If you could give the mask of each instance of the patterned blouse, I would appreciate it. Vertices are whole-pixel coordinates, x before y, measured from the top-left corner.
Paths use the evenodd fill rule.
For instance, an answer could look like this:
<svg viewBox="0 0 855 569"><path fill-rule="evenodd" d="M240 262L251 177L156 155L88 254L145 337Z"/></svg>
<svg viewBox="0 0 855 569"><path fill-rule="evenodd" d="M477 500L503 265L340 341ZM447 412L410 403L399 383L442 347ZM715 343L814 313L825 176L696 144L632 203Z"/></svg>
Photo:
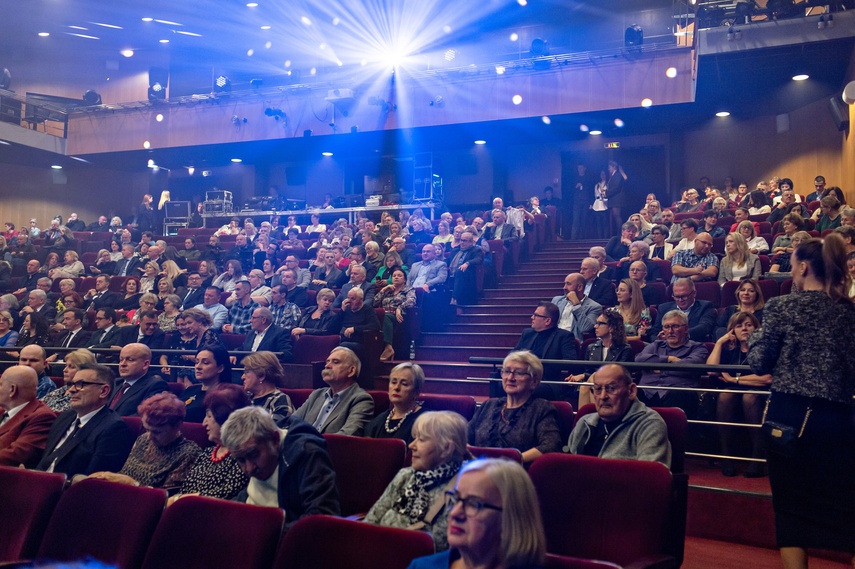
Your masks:
<svg viewBox="0 0 855 569"><path fill-rule="evenodd" d="M277 389L277 390L261 397L253 399L253 405L261 407L270 413L274 421L278 426L283 427L286 420L294 411L292 403L288 395Z"/></svg>
<svg viewBox="0 0 855 569"><path fill-rule="evenodd" d="M229 454L215 463L212 458L215 447L210 447L201 452L185 477L180 494L198 494L205 496L230 500L246 488L249 479L235 460Z"/></svg>
<svg viewBox="0 0 855 569"><path fill-rule="evenodd" d="M849 405L855 392L855 336L851 332L855 327L855 305L849 302L833 303L830 297L822 291L793 291L790 295L771 298L764 307L763 327L752 334L749 343L748 364L757 374L773 374L771 390L808 397L814 397Z"/></svg>
<svg viewBox="0 0 855 569"><path fill-rule="evenodd" d="M384 287L374 298L374 307L382 307L387 314L395 313L398 308L402 308L402 312L406 313L406 309L411 308L416 304L416 295L415 290L411 287L406 287L398 292Z"/></svg>
<svg viewBox="0 0 855 569"><path fill-rule="evenodd" d="M67 390L67 385L50 392L40 399L41 401L57 414L70 408L70 395Z"/></svg>
<svg viewBox="0 0 855 569"><path fill-rule="evenodd" d="M149 433L143 433L136 441L127 460L120 473L131 477L141 485L159 488L167 488L181 486L185 476L198 457L201 451L197 444L181 436L163 448L156 447L150 440Z"/></svg>
<svg viewBox="0 0 855 569"><path fill-rule="evenodd" d="M652 324L651 314L650 313L649 308L645 307L641 313L639 323L634 324L624 321L624 324L627 336L635 336L639 335L638 328L643 326L649 329Z"/></svg>

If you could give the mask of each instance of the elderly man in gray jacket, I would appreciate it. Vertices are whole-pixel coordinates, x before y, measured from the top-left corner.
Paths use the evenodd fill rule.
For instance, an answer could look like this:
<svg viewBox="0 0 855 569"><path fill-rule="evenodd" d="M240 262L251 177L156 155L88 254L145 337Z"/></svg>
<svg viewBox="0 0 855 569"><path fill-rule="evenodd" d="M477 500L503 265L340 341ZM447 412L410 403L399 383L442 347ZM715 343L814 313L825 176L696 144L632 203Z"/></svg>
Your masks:
<svg viewBox="0 0 855 569"><path fill-rule="evenodd" d="M583 416L572 431L565 452L605 458L656 461L670 468L671 456L671 446L668 439L666 424L659 414L637 399L637 387L625 367L615 364L609 364L599 368L591 378L593 385L591 389L597 412Z"/></svg>

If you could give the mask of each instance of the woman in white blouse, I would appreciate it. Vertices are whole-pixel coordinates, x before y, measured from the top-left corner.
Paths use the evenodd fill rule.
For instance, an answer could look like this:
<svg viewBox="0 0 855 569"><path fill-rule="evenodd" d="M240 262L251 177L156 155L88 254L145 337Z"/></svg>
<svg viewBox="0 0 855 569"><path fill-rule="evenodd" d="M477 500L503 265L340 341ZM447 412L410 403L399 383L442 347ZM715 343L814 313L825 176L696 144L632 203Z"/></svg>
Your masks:
<svg viewBox="0 0 855 569"><path fill-rule="evenodd" d="M764 238L757 235L754 225L750 220L742 220L737 227L737 232L745 239L750 253L757 254L764 254L769 252L769 245Z"/></svg>

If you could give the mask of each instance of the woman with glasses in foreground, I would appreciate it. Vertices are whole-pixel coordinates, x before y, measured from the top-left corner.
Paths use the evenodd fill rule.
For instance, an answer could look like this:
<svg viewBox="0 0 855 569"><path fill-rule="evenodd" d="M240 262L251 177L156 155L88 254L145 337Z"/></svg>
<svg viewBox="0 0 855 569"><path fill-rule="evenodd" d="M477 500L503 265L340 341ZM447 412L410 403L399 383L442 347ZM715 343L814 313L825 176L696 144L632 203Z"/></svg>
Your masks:
<svg viewBox="0 0 855 569"><path fill-rule="evenodd" d="M462 468L454 489L447 492L448 538L450 550L414 560L407 569L434 569L455 567L464 569L485 568L509 568L522 569L542 567L545 560L545 536L535 489L525 470L517 463L499 459L484 459L469 462Z"/></svg>
<svg viewBox="0 0 855 569"><path fill-rule="evenodd" d="M548 452L557 452L562 448L557 411L550 402L533 395L543 376L543 366L539 358L528 351L514 351L504 359L502 370L502 385L507 397L487 400L478 410L469 425L469 443L474 446L486 447L515 448L522 453L523 461L527 463Z"/></svg>

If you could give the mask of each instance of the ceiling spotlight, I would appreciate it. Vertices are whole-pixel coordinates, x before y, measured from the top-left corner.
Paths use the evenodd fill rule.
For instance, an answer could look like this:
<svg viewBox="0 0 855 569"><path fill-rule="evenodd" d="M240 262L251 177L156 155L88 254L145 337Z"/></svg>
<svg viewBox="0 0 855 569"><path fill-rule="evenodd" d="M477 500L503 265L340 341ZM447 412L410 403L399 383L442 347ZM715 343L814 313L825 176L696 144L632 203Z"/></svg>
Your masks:
<svg viewBox="0 0 855 569"><path fill-rule="evenodd" d="M169 76L169 72L167 69L159 67L151 67L149 71L149 79L148 100L153 103L157 103L166 99L166 89L168 85Z"/></svg>
<svg viewBox="0 0 855 569"><path fill-rule="evenodd" d="M643 98L641 102L641 106L645 108L649 108L653 105L653 101L649 98Z"/></svg>
<svg viewBox="0 0 855 569"><path fill-rule="evenodd" d="M188 174L191 176L195 173L195 168L191 166L192 167L187 167Z"/></svg>
<svg viewBox="0 0 855 569"><path fill-rule="evenodd" d="M726 111L720 111L715 113L715 116L722 118L730 116L730 112Z"/></svg>
<svg viewBox="0 0 855 569"><path fill-rule="evenodd" d="M479 145L485 145L486 143L486 141L482 139L480 139L474 141L474 144Z"/></svg>
<svg viewBox="0 0 855 569"><path fill-rule="evenodd" d="M162 122L164 119L164 115L160 113L158 113L155 117L156 122Z"/></svg>
<svg viewBox="0 0 855 569"><path fill-rule="evenodd" d="M84 94L82 98L84 106L93 106L102 104L102 100L101 95L97 92L93 90L87 90Z"/></svg>
<svg viewBox="0 0 855 569"><path fill-rule="evenodd" d="M258 7L258 3L256 2L250 2L246 4L247 7L252 8Z"/></svg>
<svg viewBox="0 0 855 569"><path fill-rule="evenodd" d="M641 27L636 24L634 24L625 30L625 47L635 47L643 45L643 31Z"/></svg>
<svg viewBox="0 0 855 569"><path fill-rule="evenodd" d="M242 161L242 159L238 158L231 158L231 160L229 160L233 163L241 163Z"/></svg>
<svg viewBox="0 0 855 569"><path fill-rule="evenodd" d="M333 153L328 151L324 151L326 152L322 152L322 156L326 157L330 157L333 156Z"/></svg>
<svg viewBox="0 0 855 569"><path fill-rule="evenodd" d="M514 32L515 33L511 33L509 37L510 41L515 42L519 40L519 36L518 34Z"/></svg>
<svg viewBox="0 0 855 569"><path fill-rule="evenodd" d="M517 94L512 97L512 101L514 105L518 105L522 103L522 96L518 94Z"/></svg>
<svg viewBox="0 0 855 569"><path fill-rule="evenodd" d="M143 143L143 148L145 149L149 149L151 146L150 141L146 140Z"/></svg>
<svg viewBox="0 0 855 569"><path fill-rule="evenodd" d="M603 134L601 130L590 130L589 133L589 135L595 136Z"/></svg>
<svg viewBox="0 0 855 569"><path fill-rule="evenodd" d="M265 109L264 114L269 117L273 117L277 121L286 118L286 114L281 110L282 109L269 107Z"/></svg>
<svg viewBox="0 0 855 569"><path fill-rule="evenodd" d="M218 75L214 81L213 88L213 93L227 93L231 91L231 82L229 78L224 75Z"/></svg>
<svg viewBox="0 0 855 569"><path fill-rule="evenodd" d="M584 124L582 124L579 126L579 130L582 132L589 132L589 130L590 130L588 126Z"/></svg>
<svg viewBox="0 0 855 569"><path fill-rule="evenodd" d="M60 170L64 168L60 165L52 165L51 168L55 170Z"/></svg>
<svg viewBox="0 0 855 569"><path fill-rule="evenodd" d="M155 161L153 159L149 159L147 162L147 166L149 167L153 167L155 165Z"/></svg>
<svg viewBox="0 0 855 569"><path fill-rule="evenodd" d="M441 96L437 96L436 98L428 102L429 106L434 106L440 108L444 108L445 104L444 98Z"/></svg>
<svg viewBox="0 0 855 569"><path fill-rule="evenodd" d="M501 65L497 65L495 68L496 74L498 75L502 75L505 73L506 69L505 67Z"/></svg>
<svg viewBox="0 0 855 569"><path fill-rule="evenodd" d="M50 35L50 33L48 32L39 32L38 35L40 37L49 37Z"/></svg>
<svg viewBox="0 0 855 569"><path fill-rule="evenodd" d="M159 43L163 44L167 44L171 41L168 39L161 39L160 38Z"/></svg>
<svg viewBox="0 0 855 569"><path fill-rule="evenodd" d="M674 67L669 67L666 71L666 76L669 78L673 78L677 77L678 72L676 68Z"/></svg>
<svg viewBox="0 0 855 569"><path fill-rule="evenodd" d="M548 116L542 116L542 118L541 119L544 124L549 125L551 124L551 118Z"/></svg>
<svg viewBox="0 0 855 569"><path fill-rule="evenodd" d="M793 82L794 81L804 81L808 79L810 75L804 74L797 74L792 77Z"/></svg>
<svg viewBox="0 0 855 569"><path fill-rule="evenodd" d="M545 56L549 55L549 49L548 42L541 38L535 38L531 43L530 52L533 57L538 57Z"/></svg>
<svg viewBox="0 0 855 569"><path fill-rule="evenodd" d="M134 55L134 51L130 49L125 49L120 51L121 55L122 55L127 58L129 58L133 56Z"/></svg>
<svg viewBox="0 0 855 569"><path fill-rule="evenodd" d="M619 128L623 128L625 125L624 121L622 119L618 118L617 118L615 119L614 120L614 125Z"/></svg>

